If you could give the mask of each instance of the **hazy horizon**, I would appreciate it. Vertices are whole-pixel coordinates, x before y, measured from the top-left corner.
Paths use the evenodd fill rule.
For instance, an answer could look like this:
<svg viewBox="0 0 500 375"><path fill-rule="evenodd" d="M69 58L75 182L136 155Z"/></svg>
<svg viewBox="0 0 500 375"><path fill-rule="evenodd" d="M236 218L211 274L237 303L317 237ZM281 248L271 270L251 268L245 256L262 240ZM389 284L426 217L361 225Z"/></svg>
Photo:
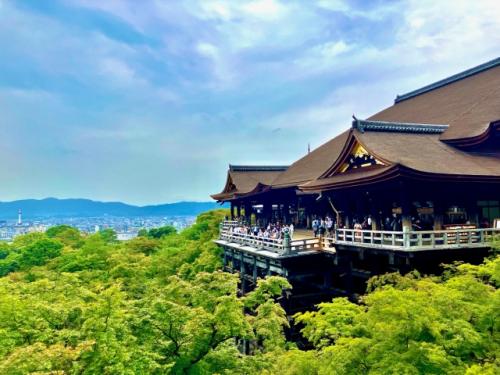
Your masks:
<svg viewBox="0 0 500 375"><path fill-rule="evenodd" d="M182 200L166 202L155 202L148 204L141 205L119 200L104 200L94 199L82 197L71 197L65 198L50 196L42 198L22 198L10 200L4 200L0 199L0 203L12 203L18 201L23 201L32 200L36 201L51 200L51 199L58 200L86 200L101 203L123 203L129 205L140 207L149 206L170 204L185 203L208 203L215 202L211 199L201 200Z"/></svg>
<svg viewBox="0 0 500 375"><path fill-rule="evenodd" d="M260 0L244 1L208 0L180 0L176 2L71 0L37 1L0 0L0 109L0 173L3 182L0 188L0 201L10 201L30 197L84 197L98 201L120 201L142 206L158 202L209 201L209 194L220 192L224 185L228 164L289 164L306 154L309 143L313 149L349 127L352 113L362 119L392 104L397 94L402 94L497 57L500 43L500 23L491 18L499 10L496 1L379 1L373 2L333 0L301 1Z"/></svg>

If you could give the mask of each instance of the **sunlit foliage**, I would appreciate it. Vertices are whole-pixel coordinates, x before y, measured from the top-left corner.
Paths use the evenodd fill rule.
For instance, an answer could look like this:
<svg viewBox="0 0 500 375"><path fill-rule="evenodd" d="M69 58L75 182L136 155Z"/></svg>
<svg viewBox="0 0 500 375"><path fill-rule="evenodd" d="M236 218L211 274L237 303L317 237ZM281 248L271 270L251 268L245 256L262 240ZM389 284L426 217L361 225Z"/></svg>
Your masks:
<svg viewBox="0 0 500 375"><path fill-rule="evenodd" d="M488 374L499 373L500 335L500 258L495 257L478 266L463 264L450 267L441 277L422 277L415 273L405 276L389 274L371 279L371 291L357 305L343 298L338 298L329 303L319 304L318 310L295 315L295 321L303 325L302 333L315 347L313 360L310 352L293 352L284 354L283 360L293 363L289 367L315 362L308 373L315 374Z"/></svg>
<svg viewBox="0 0 500 375"><path fill-rule="evenodd" d="M238 295L238 276L222 272L219 251L211 240L216 236L219 223L225 211L202 214L191 228L179 234L167 227L147 236L120 243L112 230L105 230L85 237L71 227L61 226L53 228L46 233L23 236L10 245L2 244L0 250L0 306L0 374L54 373L83 374L246 373L250 369L258 369L262 362L255 359L275 349L284 347L283 329L288 323L283 310L275 301L283 287L290 287L284 279L272 277L261 281L255 291L244 297ZM242 355L238 349L250 342L252 346L252 356Z"/></svg>
<svg viewBox="0 0 500 375"><path fill-rule="evenodd" d="M284 278L270 277L259 281L256 289L244 296L238 293L238 275L221 272L220 250L211 240L217 236L219 223L226 213L222 210L201 214L193 226L179 233L166 229L125 242L117 241L114 231L108 230L85 236L69 226L56 227L43 234L35 233L19 237L11 244L0 244L0 374L308 374L499 374L500 326L500 258L495 256L478 266L463 264L448 266L441 277L426 277L415 272L408 275L388 274L371 279L368 293L356 304L342 297L320 305L315 309L295 316L292 323L300 326L304 337L310 344L309 350L300 350L295 343L286 340L285 331L292 321L276 301L290 285Z"/></svg>

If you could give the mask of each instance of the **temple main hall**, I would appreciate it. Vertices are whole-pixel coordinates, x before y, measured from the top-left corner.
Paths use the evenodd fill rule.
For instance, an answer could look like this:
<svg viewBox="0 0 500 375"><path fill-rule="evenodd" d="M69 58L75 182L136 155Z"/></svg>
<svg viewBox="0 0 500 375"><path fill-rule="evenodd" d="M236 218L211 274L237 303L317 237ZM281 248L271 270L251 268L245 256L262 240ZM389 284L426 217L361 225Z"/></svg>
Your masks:
<svg viewBox="0 0 500 375"><path fill-rule="evenodd" d="M221 226L220 238L216 241L224 250L224 262L227 270L241 273L243 290L251 288L259 277L274 274L287 276L294 286L293 294L302 298L338 294L362 293L369 277L391 271L406 272L415 269L425 273L439 272L440 264L461 260L475 262L480 261L487 255L492 243L500 234L500 57L493 60L402 95L395 96L394 104L367 118L345 119L346 130L287 166L230 165L222 192L212 195L215 200L231 204L231 214ZM270 228L278 229L278 234L266 235ZM327 221L329 227L318 230Z"/></svg>

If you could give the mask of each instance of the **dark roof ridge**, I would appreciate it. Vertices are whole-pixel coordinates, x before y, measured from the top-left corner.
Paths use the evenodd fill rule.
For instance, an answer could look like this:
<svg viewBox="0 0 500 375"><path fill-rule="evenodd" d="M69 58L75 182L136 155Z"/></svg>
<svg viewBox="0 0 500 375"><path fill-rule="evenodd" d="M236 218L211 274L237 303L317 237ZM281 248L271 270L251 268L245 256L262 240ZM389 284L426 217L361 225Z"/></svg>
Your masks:
<svg viewBox="0 0 500 375"><path fill-rule="evenodd" d="M396 104L403 101L428 92L447 85L466 78L484 71L495 67L500 66L500 57L497 58L461 72L433 83L412 91L401 95L397 95L394 102Z"/></svg>
<svg viewBox="0 0 500 375"><path fill-rule="evenodd" d="M442 134L448 127L448 125L440 124L407 123L401 122L378 121L372 120L361 120L354 117L352 124L352 128L358 130L363 133L366 131L379 131L392 132L409 133L432 134Z"/></svg>
<svg viewBox="0 0 500 375"><path fill-rule="evenodd" d="M263 165L259 166L255 165L233 165L229 164L229 170L233 172L262 172L273 171L271 172L280 171L284 171L289 167L287 166L281 166Z"/></svg>

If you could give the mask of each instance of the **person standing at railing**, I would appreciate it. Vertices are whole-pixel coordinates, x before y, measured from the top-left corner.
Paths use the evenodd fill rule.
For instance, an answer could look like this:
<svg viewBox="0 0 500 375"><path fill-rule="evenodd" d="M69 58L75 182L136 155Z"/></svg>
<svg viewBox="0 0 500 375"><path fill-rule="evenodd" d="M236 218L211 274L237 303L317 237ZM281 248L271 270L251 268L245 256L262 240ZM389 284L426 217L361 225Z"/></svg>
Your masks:
<svg viewBox="0 0 500 375"><path fill-rule="evenodd" d="M354 231L354 240L358 242L361 242L362 234L362 225L356 220L354 220L354 227L353 225Z"/></svg>
<svg viewBox="0 0 500 375"><path fill-rule="evenodd" d="M328 236L332 237L333 235L334 223L332 219L328 216L327 216L325 221L326 227L327 232Z"/></svg>
<svg viewBox="0 0 500 375"><path fill-rule="evenodd" d="M361 223L363 230L371 230L372 228L372 220L370 215L366 216L365 215L364 220L362 224Z"/></svg>
<svg viewBox="0 0 500 375"><path fill-rule="evenodd" d="M394 231L401 231L402 229L402 222L401 220L396 213L393 213L393 218L391 224L391 230Z"/></svg>
<svg viewBox="0 0 500 375"><path fill-rule="evenodd" d="M314 237L316 237L318 236L319 224L319 220L315 217L312 222L312 228L314 235Z"/></svg>
<svg viewBox="0 0 500 375"><path fill-rule="evenodd" d="M388 217L386 217L383 224L383 229L386 231L391 231L392 229L391 223L391 219Z"/></svg>
<svg viewBox="0 0 500 375"><path fill-rule="evenodd" d="M273 230L271 234L271 237L269 237L273 240L279 239L279 235L277 231L275 230Z"/></svg>
<svg viewBox="0 0 500 375"><path fill-rule="evenodd" d="M321 219L320 222L319 227L318 229L320 238L324 236L326 231L326 224L325 220Z"/></svg>

